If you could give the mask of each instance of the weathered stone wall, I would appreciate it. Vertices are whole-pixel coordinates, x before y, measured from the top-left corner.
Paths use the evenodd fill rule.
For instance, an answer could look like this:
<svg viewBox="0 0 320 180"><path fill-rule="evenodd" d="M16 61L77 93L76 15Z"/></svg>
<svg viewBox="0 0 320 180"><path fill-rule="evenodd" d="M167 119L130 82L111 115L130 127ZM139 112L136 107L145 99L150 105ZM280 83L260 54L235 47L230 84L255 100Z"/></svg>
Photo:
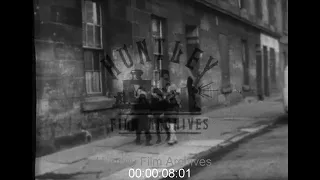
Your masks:
<svg viewBox="0 0 320 180"><path fill-rule="evenodd" d="M39 1L34 1L35 7L35 27L34 27L36 58L36 78L37 100L37 108L38 122L48 121L52 122L59 121L64 124L69 124L61 132L57 132L56 136L62 135L66 133L73 132L76 128L73 122L69 122L71 116L71 121L75 121L72 116L80 113L80 104L84 91L83 53L82 48L82 28L81 1L71 0L65 1L41 0Z"/></svg>
<svg viewBox="0 0 320 180"><path fill-rule="evenodd" d="M221 61L218 38L220 33L228 35L230 76L232 93L225 95L221 94L221 65L215 66L204 74L199 84L207 84L213 82L211 88L219 91L206 93L213 98L205 98L198 96L198 100L202 107L218 106L238 101L242 98L243 75L242 52L241 40L247 40L249 49L249 79L251 90L256 91L256 78L255 45L260 43L260 32L252 27L194 1L184 0L103 0L103 44L105 54L109 55L120 73L115 80L103 69L105 94L92 104L90 111L82 111L87 98L85 91L84 68L84 61L82 43L82 27L81 0L39 0L34 2L35 12L35 40L37 75L37 122L56 122L61 125L54 129L56 137L79 132L79 124L92 128L102 126L108 129L110 125L110 119L117 116L119 109L112 109L110 103L104 108L100 106L95 112L94 107L99 106L100 101L107 102L118 92L123 91L123 80L131 80L131 69L143 69L142 79L151 80L154 63L151 32L151 14L166 18L164 47L165 53L163 68L169 70L171 82L181 88L183 101L185 105L188 100L185 86L188 76L192 76L191 71L185 66L192 53L187 51L186 30L186 25L197 26L199 31L199 47L203 52L199 62L199 74L203 71L210 57L214 58L212 62ZM213 3L239 16L240 12L237 1L226 1L218 0ZM149 57L151 61L147 62L145 57L141 64L137 42L142 40L146 42ZM118 50L126 45L129 55L134 63L130 68L126 67ZM242 14L249 19L255 19L255 1L251 0L246 6L248 15ZM170 62L174 52L177 41L181 42L177 48L182 52L179 63ZM50 128L43 128L43 138L48 139L52 136Z"/></svg>
<svg viewBox="0 0 320 180"><path fill-rule="evenodd" d="M138 69L144 70L143 79L152 79L153 62L151 32L151 13L166 18L167 27L165 32L166 38L165 46L166 52L164 68L170 70L171 82L181 88L185 87L187 77L191 75L190 70L185 66L191 55L186 48L185 25L193 25L199 28L200 49L204 52L199 64L199 72L202 72L210 56L216 60L220 60L218 38L220 32L228 35L230 51L230 61L231 83L235 89L241 91L243 73L242 66L241 39L248 39L249 45L250 62L253 62L255 56L253 47L256 42L255 31L238 22L204 7L204 6L187 1L157 1L143 0L139 1L119 0L105 1L103 6L105 10L103 18L104 31L104 50L111 58L121 73L117 76L117 80L111 79L109 75L105 73L107 77L105 82L107 89L107 94L113 95L118 92L123 90L123 80L131 79L131 70ZM75 0L61 1L39 1L36 18L35 37L35 42L37 58L37 77L38 115L50 115L53 119L60 122L67 118L66 123L71 124L68 132L72 132L77 129L75 125L87 119L86 114L81 112L81 103L85 97L84 84L81 15L81 3ZM214 82L212 89L219 89L221 78L220 66L217 66L207 72L201 80L203 84ZM141 63L136 41L146 40L147 47L151 62ZM128 69L123 63L118 50L126 45L134 65ZM170 62L177 41L180 41L179 49L183 52L179 64ZM203 106L223 103L218 101L219 91L208 93L216 100L201 98ZM254 89L254 63L250 65L250 80ZM78 118L72 118L74 114Z"/></svg>

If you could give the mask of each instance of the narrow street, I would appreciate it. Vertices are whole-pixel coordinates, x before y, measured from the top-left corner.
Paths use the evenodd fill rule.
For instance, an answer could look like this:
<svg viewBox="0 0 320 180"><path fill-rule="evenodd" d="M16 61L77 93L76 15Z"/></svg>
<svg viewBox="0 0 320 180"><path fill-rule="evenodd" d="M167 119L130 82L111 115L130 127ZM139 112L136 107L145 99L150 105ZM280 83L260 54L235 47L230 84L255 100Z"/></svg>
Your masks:
<svg viewBox="0 0 320 180"><path fill-rule="evenodd" d="M215 154L210 157L212 163L211 166L203 167L195 167L191 169L191 180L258 180L262 179L275 180L282 180L288 179L288 117L286 114L275 127L271 128L251 139L234 147L227 149L219 154Z"/></svg>
<svg viewBox="0 0 320 180"><path fill-rule="evenodd" d="M50 180L54 179L65 180L69 179L94 180L100 180L133 179L128 176L129 168L142 169L154 168L158 166L147 163L142 163L141 157L151 157L155 160L162 162L167 162L168 158L175 159L183 159L190 160L196 157L203 159L210 163L200 166L203 163L191 164L190 171L191 177L188 179L206 179L210 180L215 179L221 180L228 179L287 179L287 151L288 130L287 124L288 120L287 115L284 115L282 102L277 97L264 102L246 103L241 103L232 107L224 108L206 113L202 116L211 118L206 129L200 129L201 134L194 134L190 135L178 134L179 143L174 146L168 146L165 143L148 147L142 146L138 146L133 142L136 137L129 137L120 135L107 138L81 146L63 151L38 159L37 165L39 174L36 179ZM161 167L169 169L173 167L172 164L161 163ZM188 163L183 163L174 168L178 169L184 167ZM239 141L235 141L236 138L243 139ZM217 151L210 150L217 147ZM226 147L222 144L231 144ZM147 178L142 176L139 180ZM263 126L268 127L259 130ZM244 134L248 135L243 138Z"/></svg>
<svg viewBox="0 0 320 180"><path fill-rule="evenodd" d="M36 180L154 180L179 178L182 172L184 179L199 180L223 180L232 179L263 180L288 179L288 173L288 69L288 0L98 0L33 0L33 30L32 34L33 48L33 112L33 134L34 176Z"/></svg>

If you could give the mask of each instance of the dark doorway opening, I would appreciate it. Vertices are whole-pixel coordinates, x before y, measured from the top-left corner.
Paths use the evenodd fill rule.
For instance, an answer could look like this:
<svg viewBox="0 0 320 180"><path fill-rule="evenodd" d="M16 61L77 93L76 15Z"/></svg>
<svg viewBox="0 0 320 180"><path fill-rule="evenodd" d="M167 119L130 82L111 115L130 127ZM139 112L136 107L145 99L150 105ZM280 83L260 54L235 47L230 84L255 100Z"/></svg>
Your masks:
<svg viewBox="0 0 320 180"><path fill-rule="evenodd" d="M249 71L249 52L247 40L242 40L242 56L243 72L243 85L246 86L250 86Z"/></svg>
<svg viewBox="0 0 320 180"><path fill-rule="evenodd" d="M200 47L199 32L198 27L195 25L187 25L185 26L186 38L186 47L187 51L186 54L189 59L188 60L188 65L189 69L191 72L193 77L196 78L199 73L200 62L201 58L201 52ZM188 111L190 112L201 111L201 98L197 96L196 95L197 91L195 90L194 83L194 79L190 77L188 77L188 84L187 82L188 90Z"/></svg>
<svg viewBox="0 0 320 180"><path fill-rule="evenodd" d="M263 63L264 69L264 93L265 91L264 95L268 97L269 96L270 96L269 78L269 57L268 48L267 46L263 46L263 59L264 65Z"/></svg>
<svg viewBox="0 0 320 180"><path fill-rule="evenodd" d="M263 81L262 77L263 79L262 68L262 56L261 47L258 43L256 46L256 74L257 78L256 76L257 86L257 95L259 100L263 100L264 99L263 94Z"/></svg>
<svg viewBox="0 0 320 180"><path fill-rule="evenodd" d="M276 55L275 50L274 48L270 48L270 72L271 80L272 90L273 92L277 91L277 87L276 72Z"/></svg>
<svg viewBox="0 0 320 180"><path fill-rule="evenodd" d="M220 64L221 70L221 78L222 83L221 86L222 90L230 88L230 73L229 56L229 51L228 36L227 36L223 34L219 34L219 48L221 60Z"/></svg>

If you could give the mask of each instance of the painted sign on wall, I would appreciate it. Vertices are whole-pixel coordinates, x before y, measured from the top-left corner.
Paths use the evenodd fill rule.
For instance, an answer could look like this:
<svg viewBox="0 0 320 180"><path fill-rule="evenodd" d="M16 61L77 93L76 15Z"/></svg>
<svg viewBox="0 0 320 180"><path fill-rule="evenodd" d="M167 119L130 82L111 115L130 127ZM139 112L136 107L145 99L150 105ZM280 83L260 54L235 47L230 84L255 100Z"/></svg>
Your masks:
<svg viewBox="0 0 320 180"><path fill-rule="evenodd" d="M108 54L106 54L104 58L100 61L104 66L113 79L118 80L117 76L121 74L122 72L117 68L112 60ZM136 42L138 49L140 60L140 64L144 65L143 55L145 58L147 63L148 62L152 62L148 53L146 41L144 40L143 40L141 41ZM123 63L128 69L132 67L133 66L133 62L132 57L130 54L126 45L123 46L123 47L117 50L119 53ZM194 64L198 63L200 59L198 55L198 53L203 53L202 49L196 48L195 48L191 56L188 60L186 65L185 66L192 71L194 68ZM195 85L197 85L206 72L217 65L218 65L218 61L212 62L215 59L211 56L210 56L205 67L201 73L197 76L195 81ZM176 41L172 57L170 58L170 62L173 63L180 64L180 58L183 53L183 52L180 47L180 41ZM164 76L168 76L166 72L162 72L161 75ZM161 58L163 57L159 57L157 58Z"/></svg>

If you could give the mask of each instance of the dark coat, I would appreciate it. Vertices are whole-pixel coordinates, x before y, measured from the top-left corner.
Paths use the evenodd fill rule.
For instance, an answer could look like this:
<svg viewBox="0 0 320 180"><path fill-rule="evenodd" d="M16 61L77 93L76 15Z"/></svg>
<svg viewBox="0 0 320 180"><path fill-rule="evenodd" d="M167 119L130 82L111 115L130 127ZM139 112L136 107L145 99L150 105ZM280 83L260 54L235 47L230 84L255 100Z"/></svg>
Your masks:
<svg viewBox="0 0 320 180"><path fill-rule="evenodd" d="M132 121L131 121L133 129L130 130L139 130L137 131L149 130L150 128L150 124L148 116L150 113L150 104L146 98L147 97L141 96L137 99L136 105L135 103L132 107Z"/></svg>
<svg viewBox="0 0 320 180"><path fill-rule="evenodd" d="M179 110L179 105L177 100L176 99L176 94L172 92L168 93L165 93L166 97L166 99L162 98L164 97L164 93L159 94L161 93L153 92L155 93L159 96L157 97L152 97L151 100L151 110L157 119L160 114L168 112L168 111L173 112L178 112ZM165 115L163 120L160 121L167 122L171 122L175 123L177 118L177 115L173 114L175 115Z"/></svg>

